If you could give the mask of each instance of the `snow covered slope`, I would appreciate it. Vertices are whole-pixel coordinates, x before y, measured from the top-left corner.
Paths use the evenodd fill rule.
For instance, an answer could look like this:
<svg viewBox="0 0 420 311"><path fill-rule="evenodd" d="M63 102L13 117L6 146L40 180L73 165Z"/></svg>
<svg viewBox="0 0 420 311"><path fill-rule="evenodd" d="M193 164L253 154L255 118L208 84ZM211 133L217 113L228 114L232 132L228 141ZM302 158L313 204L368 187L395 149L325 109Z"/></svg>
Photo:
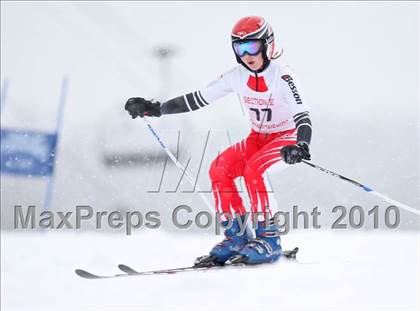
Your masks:
<svg viewBox="0 0 420 311"><path fill-rule="evenodd" d="M301 247L298 256L300 263L279 262L275 264L246 269L240 269L106 280L88 280L78 277L74 272L74 268L83 268L93 272L107 274L118 273L117 264L126 263L140 270L190 265L196 256L208 252L208 247L218 240L206 234L189 235L169 234L161 231L145 230L130 237L115 235L84 233L79 234L47 232L35 234L2 233L1 243L2 259L1 282L2 310L213 310L413 310L419 310L419 250L420 234L377 231L367 233L353 232L302 231L291 233L283 238L284 248Z"/></svg>

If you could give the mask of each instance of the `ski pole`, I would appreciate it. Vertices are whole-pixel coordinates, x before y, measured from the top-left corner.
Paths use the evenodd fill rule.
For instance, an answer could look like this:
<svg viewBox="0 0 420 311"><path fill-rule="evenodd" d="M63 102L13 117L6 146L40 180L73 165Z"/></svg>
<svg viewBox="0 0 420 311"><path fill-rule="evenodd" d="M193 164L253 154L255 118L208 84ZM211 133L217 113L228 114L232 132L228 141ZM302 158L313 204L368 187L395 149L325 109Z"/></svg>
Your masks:
<svg viewBox="0 0 420 311"><path fill-rule="evenodd" d="M378 192L367 186L341 175L326 169L322 167L306 161L302 159L302 162L318 170L328 174L334 177L336 177L346 181L356 186L369 193L381 198L389 203L390 203L403 209L418 215L420 215L420 211L407 205L400 202L392 199Z"/></svg>
<svg viewBox="0 0 420 311"><path fill-rule="evenodd" d="M169 157L178 168L182 170L183 173L194 188L197 189L198 193L203 200L207 206L211 211L214 211L214 209L204 194L196 183L194 179L189 173L185 167L179 162L173 154L167 147L156 132L151 125L147 120L146 117L142 118L150 132L151 132L156 139L160 145L165 151Z"/></svg>

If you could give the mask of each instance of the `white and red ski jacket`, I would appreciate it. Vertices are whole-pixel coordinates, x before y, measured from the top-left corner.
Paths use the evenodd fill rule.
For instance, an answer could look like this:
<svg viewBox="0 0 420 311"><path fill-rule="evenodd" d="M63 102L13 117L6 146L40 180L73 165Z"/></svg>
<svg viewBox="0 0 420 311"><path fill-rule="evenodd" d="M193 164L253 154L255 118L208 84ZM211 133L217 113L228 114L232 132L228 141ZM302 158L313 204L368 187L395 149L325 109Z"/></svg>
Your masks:
<svg viewBox="0 0 420 311"><path fill-rule="evenodd" d="M251 124L253 130L262 133L274 133L295 128L297 129L297 141L310 143L312 132L308 106L302 97L302 91L296 76L289 67L273 59L265 70L258 74L250 71L240 65L225 73L209 84L206 88L169 100L161 105L161 114L179 113L193 111L201 108L232 92L238 93L242 105L248 110Z"/></svg>

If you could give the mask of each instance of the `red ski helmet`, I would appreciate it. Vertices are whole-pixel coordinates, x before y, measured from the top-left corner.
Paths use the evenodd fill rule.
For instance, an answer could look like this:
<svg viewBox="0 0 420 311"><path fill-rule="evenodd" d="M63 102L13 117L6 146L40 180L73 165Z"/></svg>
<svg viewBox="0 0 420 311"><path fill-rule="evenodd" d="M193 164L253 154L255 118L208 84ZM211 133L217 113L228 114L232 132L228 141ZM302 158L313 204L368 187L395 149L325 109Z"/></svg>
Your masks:
<svg viewBox="0 0 420 311"><path fill-rule="evenodd" d="M271 59L276 57L274 50L275 46L274 41L274 35L271 26L266 22L264 18L257 16L248 16L240 19L234 26L232 30L231 37L232 47L234 50L237 62L241 64L250 70L250 68L244 64L238 55L237 55L233 46L234 43L240 41L261 40L263 44L262 50L262 54L264 61L263 66L258 72L265 70L269 64Z"/></svg>

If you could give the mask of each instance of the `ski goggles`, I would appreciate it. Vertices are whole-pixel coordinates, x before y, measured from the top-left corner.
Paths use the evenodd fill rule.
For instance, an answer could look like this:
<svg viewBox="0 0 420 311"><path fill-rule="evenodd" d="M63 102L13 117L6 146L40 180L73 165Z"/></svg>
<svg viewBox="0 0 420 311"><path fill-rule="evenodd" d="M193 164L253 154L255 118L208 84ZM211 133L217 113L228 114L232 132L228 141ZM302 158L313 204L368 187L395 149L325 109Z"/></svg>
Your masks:
<svg viewBox="0 0 420 311"><path fill-rule="evenodd" d="M260 53L262 49L263 45L262 41L260 40L252 40L248 41L239 41L233 42L233 48L237 56L242 57L246 54L253 56L254 56Z"/></svg>

